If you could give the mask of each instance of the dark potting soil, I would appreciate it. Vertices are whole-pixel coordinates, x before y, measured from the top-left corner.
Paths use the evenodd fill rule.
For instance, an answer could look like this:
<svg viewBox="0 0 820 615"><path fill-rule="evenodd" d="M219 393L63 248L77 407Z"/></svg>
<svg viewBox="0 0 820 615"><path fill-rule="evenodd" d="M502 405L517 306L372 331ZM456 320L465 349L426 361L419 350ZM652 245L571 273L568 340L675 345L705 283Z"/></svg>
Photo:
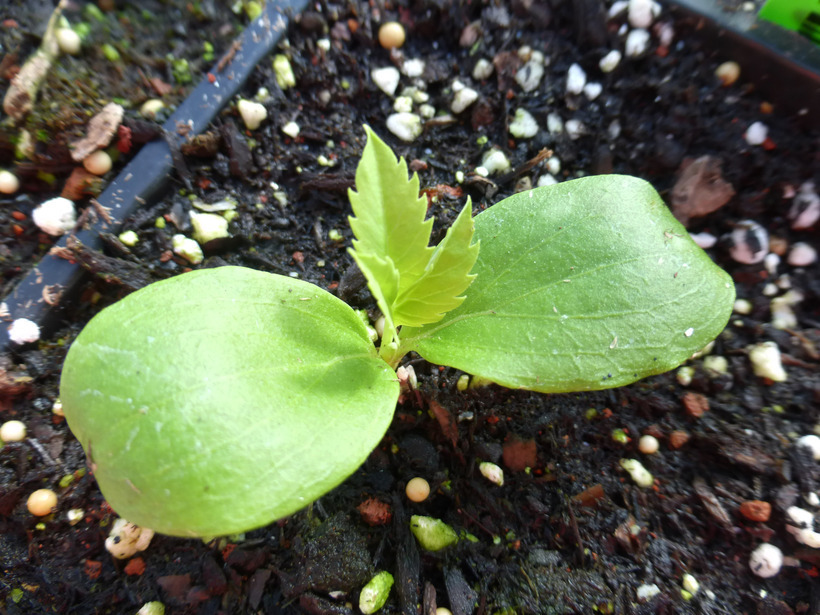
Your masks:
<svg viewBox="0 0 820 615"><path fill-rule="evenodd" d="M3 613L136 613L145 602L162 601L168 613L354 613L360 588L378 570L389 570L397 579L384 613L428 613L443 605L455 613L820 613L819 552L798 542L787 530L785 511L794 504L816 512L818 464L795 440L818 431L820 314L818 265L792 266L785 261L797 241L818 247L817 227L794 231L787 216L795 188L818 176L818 134L755 93L750 73L724 88L713 73L728 57L714 55L712 41L700 38L699 23L664 7L654 22L647 51L604 74L597 63L610 49L624 50L623 14L607 20L608 4L556 1L503 3L317 4L290 28L279 50L291 59L297 86L281 90L268 58L260 63L246 86L246 98L266 87L269 117L258 130L246 131L233 105L213 124L209 144L187 155L168 194L125 223L141 240L130 249L110 238L105 255L81 255L91 274L59 333L4 356L0 382L0 419L24 421L29 438L0 449L0 594ZM351 288L347 194L364 142L363 123L371 126L411 163L430 195L436 242L469 194L480 211L548 173L544 161L526 166L545 147L559 160L558 181L595 173L627 173L648 179L669 202L685 159L714 156L735 192L723 208L689 222L690 232L708 232L721 240L708 252L733 278L749 309L736 313L708 356L725 358L725 372L702 357L690 361L691 379L676 371L612 391L547 396L492 386L457 392L459 372L410 357L420 388L405 396L383 441L358 472L307 510L245 535L205 542L156 536L147 550L127 561L113 560L103 545L115 515L100 495L79 445L53 409L63 357L73 338L94 313L142 285L192 268L170 245L173 234L190 232L191 195L211 204L230 196L238 203L229 238L205 246L204 268L232 263L309 280L372 312L376 306L365 290ZM122 99L135 119L140 104L170 83L166 104L179 103L191 86L180 82L165 54L190 60L195 82L211 65L202 59L204 40L225 51L246 20L214 2L118 6L95 26L81 56L59 60L29 121L39 139L34 160L14 162L13 147L20 132L6 121L0 129L0 163L22 177L22 192L0 198L0 254L6 290L48 250L54 240L37 229L29 214L38 203L58 193L72 168L66 143L81 134L88 117L110 99ZM454 78L477 90L478 100L460 114L430 119L418 139L404 144L384 127L395 100L374 86L371 70L424 59L423 75L402 78L398 92L418 82L435 110L449 113ZM51 3L12 3L2 27L1 89L35 45ZM749 218L766 228L781 264L741 264L732 258L725 236ZM434 516L475 537L438 553L422 552L408 530L412 514ZM778 383L753 374L748 348L772 340L781 351L788 379ZM788 559L778 576L762 579L749 570L749 553L763 541L778 546ZM514 79L527 56L522 46L545 54L545 77L528 93ZM603 88L598 98L566 94L567 70L576 62ZM407 44L391 56L375 39L379 23L399 19L407 29ZM771 299L791 290L804 297L792 306L797 321L783 329L772 326ZM514 172L483 178L472 173L492 145L506 152ZM25 510L28 494L44 486L58 491L55 514L37 519ZM507 128L518 107L531 112L540 128L531 139L513 139ZM653 488L639 489L618 463L638 457L656 478ZM404 485L421 475L433 486L430 498L418 504L406 500ZM478 472L479 461L494 461L506 470L504 486L491 484ZM583 123L579 135L547 130L548 114ZM754 121L768 126L768 140L751 146L743 136ZM483 81L470 77L478 58L493 61L496 71ZM637 439L651 433L662 443L654 456L639 453ZM105 41L117 45L125 60L113 66L98 49ZM77 80L92 86L58 99L57 86ZM695 576L701 588L691 597L681 593L684 574ZM772 505L767 520L748 511L753 500ZM79 6L65 13L72 23L90 19ZM301 127L295 140L280 129L291 120ZM66 514L76 508L83 514L73 526Z"/></svg>

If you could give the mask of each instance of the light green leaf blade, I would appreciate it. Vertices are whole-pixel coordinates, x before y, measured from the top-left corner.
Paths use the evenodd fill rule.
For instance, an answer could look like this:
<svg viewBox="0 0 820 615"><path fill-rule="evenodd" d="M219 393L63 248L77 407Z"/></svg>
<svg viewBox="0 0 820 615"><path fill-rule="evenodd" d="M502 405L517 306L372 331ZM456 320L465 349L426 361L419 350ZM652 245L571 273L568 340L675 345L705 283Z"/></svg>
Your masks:
<svg viewBox="0 0 820 615"><path fill-rule="evenodd" d="M369 283L369 287L380 308L390 330L395 329L396 325L393 318L393 307L399 291L399 272L389 258L381 258L373 254L358 252L350 250L352 256ZM371 285L370 280L379 280Z"/></svg>
<svg viewBox="0 0 820 615"><path fill-rule="evenodd" d="M349 217L351 228L356 238L353 242L353 252L360 254L371 254L383 259L389 258L399 271L400 291L413 284L423 273L434 250L428 246L433 222L432 218L425 221L427 209L427 200L419 197L419 181L416 173L409 180L406 162L402 159L398 160L391 150L370 128L366 127L367 142L356 172L356 191L350 190L349 195L354 216ZM382 284L380 279L368 280L370 286Z"/></svg>
<svg viewBox="0 0 820 615"><path fill-rule="evenodd" d="M255 528L297 511L344 480L367 458L390 424L399 390L394 373L377 355L362 322L348 306L322 289L298 280L237 267L195 271L144 288L98 314L71 345L62 373L61 396L68 424L85 449L102 492L115 510L128 520L161 533L184 536L226 535Z"/></svg>
<svg viewBox="0 0 820 615"><path fill-rule="evenodd" d="M548 392L602 389L626 384L676 367L722 331L731 313L734 297L733 282L689 237L648 182L625 176L595 176L516 194L473 218L481 248L474 271L477 276L463 303L437 323L403 331L403 350L416 350L432 363L449 365L508 386Z"/></svg>
<svg viewBox="0 0 820 615"><path fill-rule="evenodd" d="M422 276L411 286L405 289L396 299L393 317L397 324L413 326L418 326L439 321L445 313L457 307L465 300L462 295L476 277L470 274L479 252L479 243L471 244L474 233L471 203L469 199L466 204L435 250Z"/></svg>

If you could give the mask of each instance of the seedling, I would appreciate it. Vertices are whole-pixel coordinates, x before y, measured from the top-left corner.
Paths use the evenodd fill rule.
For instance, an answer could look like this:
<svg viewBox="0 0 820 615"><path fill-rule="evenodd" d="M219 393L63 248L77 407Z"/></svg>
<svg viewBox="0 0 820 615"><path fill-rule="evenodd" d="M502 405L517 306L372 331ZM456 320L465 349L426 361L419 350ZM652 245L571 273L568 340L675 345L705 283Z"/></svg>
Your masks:
<svg viewBox="0 0 820 615"><path fill-rule="evenodd" d="M140 526L176 536L214 536L241 532L293 513L339 484L365 460L389 426L400 392L395 370L408 351L504 386L544 392L591 390L620 386L676 367L715 337L727 322L735 298L731 279L700 250L646 182L627 176L592 176L514 195L472 218L469 200L438 246L429 247L431 227L416 175L408 180L406 164L368 129L368 141L356 173L356 191L351 191L353 254L386 321L380 347L376 348L357 312L330 293L300 280L237 267L198 270L143 288L96 315L72 344L62 373L61 396L66 420L84 448L104 496L119 514Z"/></svg>

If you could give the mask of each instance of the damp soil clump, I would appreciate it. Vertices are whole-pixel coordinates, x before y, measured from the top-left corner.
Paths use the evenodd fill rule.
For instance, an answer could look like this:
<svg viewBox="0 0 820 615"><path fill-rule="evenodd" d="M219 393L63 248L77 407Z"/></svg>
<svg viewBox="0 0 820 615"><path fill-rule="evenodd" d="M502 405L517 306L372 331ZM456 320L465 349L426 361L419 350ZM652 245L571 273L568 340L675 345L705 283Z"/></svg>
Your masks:
<svg viewBox="0 0 820 615"><path fill-rule="evenodd" d="M8 354L0 366L0 419L24 421L29 437L0 449L0 596L5 613L136 613L146 602L161 601L169 613L355 613L360 589L376 571L389 570L397 580L383 612L412 615L446 607L453 613L820 613L819 552L797 541L787 527L790 506L817 512L819 464L796 440L819 431L820 287L817 261L789 264L790 249L800 241L818 248L817 225L795 229L794 200L817 175L819 135L756 93L752 74L725 86L714 71L731 57L716 55L695 21L665 5L645 29L646 49L627 56L630 17L598 2L435 3L422 1L381 7L357 1L311 5L290 27L276 54L288 57L296 83L278 80L271 56L256 66L242 97L264 103L269 115L257 130L247 131L233 101L203 136L186 145L169 191L124 224L140 238L130 247L112 234L103 253L76 253L91 274L57 334ZM363 124L371 125L420 176L439 240L469 194L479 212L518 190L596 173L624 173L648 179L670 204L722 196L722 205L680 214L717 262L733 276L740 302L727 328L708 351L677 370L619 389L592 393L546 395L487 386L458 390L462 373L411 357L419 387L403 397L387 435L358 472L304 511L244 535L204 541L155 536L148 549L125 561L113 560L103 544L116 517L96 487L88 462L56 408L61 365L71 341L93 314L139 287L195 267L241 265L311 281L376 317L376 307L345 249L350 244L348 191L364 144ZM154 39L127 47L111 29L96 34L125 52L117 70L89 49L60 69L94 76L82 101L68 97L50 111L75 123L50 122L60 154L39 143L35 157L18 163L6 152L0 164L21 171L20 193L2 197L2 267L7 287L53 245L30 219L37 203L58 193L71 165L58 172L64 145L104 100L126 99L126 115L135 118L155 79L174 85L168 105L185 97L168 57L187 58L195 80L207 71L202 41L223 52L247 18L205 2L152 4ZM196 265L173 250L173 235L191 235L190 211L230 209L229 236L203 244L204 261ZM10 14L29 35L8 27L2 66L18 64L34 47L43 12L22 2ZM456 545L435 554L421 550L408 529L412 514L442 519L463 536ZM749 349L762 342L774 342L789 379L781 382L756 372ZM787 556L779 575L759 578L749 567L750 552L765 541ZM400 104L419 116L422 132L405 142L385 126ZM25 508L29 493L46 486L60 496L54 514L36 519ZM387 20L403 23L407 43L391 52L378 43L378 27ZM651 488L639 488L619 462L638 458L655 478ZM418 475L430 481L431 496L418 504L405 498L405 484ZM400 84L390 96L375 83L373 69L398 67ZM527 139L510 133L518 108L534 116L538 129ZM505 469L503 487L487 481L477 467L486 460ZM568 93L568 73L574 63L586 74L586 89ZM125 33L132 24L117 7L102 16ZM491 149L503 153L509 167L481 170ZM470 105L455 113L452 100L466 87L477 95ZM637 449L642 434L659 439L659 452L648 456ZM746 131L757 121L766 125L766 139L751 144ZM615 49L622 57L608 73L599 62ZM766 231L738 233L751 219ZM683 579L688 573L700 584L696 592ZM4 125L5 144L17 133Z"/></svg>

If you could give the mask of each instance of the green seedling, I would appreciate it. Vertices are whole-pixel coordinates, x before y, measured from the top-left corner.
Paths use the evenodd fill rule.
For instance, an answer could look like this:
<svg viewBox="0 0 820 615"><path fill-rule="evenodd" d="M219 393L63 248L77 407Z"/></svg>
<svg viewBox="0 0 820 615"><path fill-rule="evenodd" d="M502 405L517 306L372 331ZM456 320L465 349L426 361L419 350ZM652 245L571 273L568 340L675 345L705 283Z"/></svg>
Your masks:
<svg viewBox="0 0 820 615"><path fill-rule="evenodd" d="M381 440L393 416L400 390L395 370L408 351L503 386L545 392L592 390L618 386L674 368L721 333L735 301L732 280L697 247L648 183L626 176L595 176L516 194L472 218L469 201L437 247L429 247L431 227L416 175L409 179L406 165L368 128L368 141L356 173L356 191L351 191L353 254L386 321L380 346L374 346L365 323L353 309L328 292L298 279L236 267L197 270L143 288L97 314L72 344L62 374L61 397L67 421L84 448L103 494L119 514L140 526L171 535L214 536L243 532L293 513L333 488L354 472Z"/></svg>

